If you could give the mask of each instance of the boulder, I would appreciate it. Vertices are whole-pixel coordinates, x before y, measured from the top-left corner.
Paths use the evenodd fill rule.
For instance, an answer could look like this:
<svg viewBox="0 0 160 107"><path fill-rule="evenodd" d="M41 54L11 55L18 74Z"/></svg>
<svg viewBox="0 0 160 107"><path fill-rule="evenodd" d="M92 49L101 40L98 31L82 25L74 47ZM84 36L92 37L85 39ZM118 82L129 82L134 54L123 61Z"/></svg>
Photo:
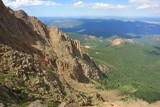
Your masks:
<svg viewBox="0 0 160 107"><path fill-rule="evenodd" d="M30 103L28 107L47 107L49 106L45 104L41 104L43 103L39 100L37 100L35 101L31 103Z"/></svg>

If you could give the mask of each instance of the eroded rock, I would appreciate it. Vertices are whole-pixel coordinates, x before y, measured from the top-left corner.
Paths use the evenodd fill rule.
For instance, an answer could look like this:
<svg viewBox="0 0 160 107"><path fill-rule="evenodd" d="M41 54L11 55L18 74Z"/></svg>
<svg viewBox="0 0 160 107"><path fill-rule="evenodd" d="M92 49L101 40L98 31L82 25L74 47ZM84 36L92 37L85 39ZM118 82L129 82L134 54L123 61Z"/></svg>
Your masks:
<svg viewBox="0 0 160 107"><path fill-rule="evenodd" d="M33 102L27 107L48 107L48 105L46 104L42 104L42 102L43 101L37 100Z"/></svg>

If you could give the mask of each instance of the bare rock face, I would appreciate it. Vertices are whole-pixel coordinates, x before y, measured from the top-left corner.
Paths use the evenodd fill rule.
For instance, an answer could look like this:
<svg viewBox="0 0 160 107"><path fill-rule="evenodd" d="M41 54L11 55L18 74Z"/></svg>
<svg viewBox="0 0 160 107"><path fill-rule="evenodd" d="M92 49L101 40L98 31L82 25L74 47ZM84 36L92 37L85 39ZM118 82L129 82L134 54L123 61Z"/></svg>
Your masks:
<svg viewBox="0 0 160 107"><path fill-rule="evenodd" d="M15 11L14 14L15 14L17 18L21 18L22 19L27 20L28 16L23 10L18 10L20 11Z"/></svg>
<svg viewBox="0 0 160 107"><path fill-rule="evenodd" d="M87 102L88 102L87 97L82 96L81 99L78 99L79 92L74 91L74 90L68 83L67 79L72 79L78 82L87 83L89 82L89 78L94 79L99 79L103 78L103 73L101 70L89 56L85 54L81 48L80 42L71 40L66 34L60 31L57 27L53 26L47 26L40 21L35 17L31 17L26 14L23 10L14 11L4 6L1 0L0 1L0 78L0 82L5 90L3 96L10 99L17 99L15 100L6 100L1 97L2 96L0 93L0 102L7 104L17 103L21 101L33 101L39 98L44 99L50 102L63 101L64 97L68 97L68 102L77 102L82 99ZM76 99L72 99L70 95L74 95ZM84 103L84 105L87 104L89 103Z"/></svg>
<svg viewBox="0 0 160 107"><path fill-rule="evenodd" d="M40 100L37 100L33 102L27 107L48 107L48 105L42 104Z"/></svg>
<svg viewBox="0 0 160 107"><path fill-rule="evenodd" d="M5 107L3 103L0 103L0 107Z"/></svg>
<svg viewBox="0 0 160 107"><path fill-rule="evenodd" d="M17 10L19 11L15 11L14 14L17 18L22 20L28 25L33 29L31 30L33 30L38 34L40 35L38 36L42 36L45 40L47 38L49 34L47 33L49 33L46 26L40 21L35 17L31 16L33 17L29 17L23 10Z"/></svg>

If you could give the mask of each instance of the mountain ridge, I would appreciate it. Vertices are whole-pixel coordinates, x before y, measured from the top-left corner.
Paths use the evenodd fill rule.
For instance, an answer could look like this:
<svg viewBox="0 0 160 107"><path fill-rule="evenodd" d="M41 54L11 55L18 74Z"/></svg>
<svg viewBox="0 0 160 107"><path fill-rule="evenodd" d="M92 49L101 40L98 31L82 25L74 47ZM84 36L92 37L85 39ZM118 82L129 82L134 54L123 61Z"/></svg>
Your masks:
<svg viewBox="0 0 160 107"><path fill-rule="evenodd" d="M89 101L87 96L81 94L72 88L69 84L68 80L72 80L78 82L84 83L88 83L90 79L101 79L104 77L104 73L92 59L86 54L85 54L81 48L80 42L72 40L64 33L60 31L57 27L53 26L47 26L40 21L35 17L29 17L23 10L15 11L11 10L10 8L6 8L1 0L0 1L0 48L0 67L0 74L1 72L0 81L0 89L3 89L3 93L0 94L0 103L4 103L4 104L9 106L21 102L33 101L37 99L43 99L48 102L53 103L57 101L59 102L66 101L69 103L74 103L77 105L87 105L92 103Z"/></svg>

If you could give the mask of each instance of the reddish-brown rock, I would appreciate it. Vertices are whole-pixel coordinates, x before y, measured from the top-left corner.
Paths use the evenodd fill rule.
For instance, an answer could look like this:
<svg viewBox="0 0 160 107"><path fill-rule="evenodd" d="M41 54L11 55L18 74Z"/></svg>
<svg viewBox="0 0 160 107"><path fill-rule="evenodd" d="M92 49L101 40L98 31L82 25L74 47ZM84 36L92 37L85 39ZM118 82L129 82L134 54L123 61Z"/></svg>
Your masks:
<svg viewBox="0 0 160 107"><path fill-rule="evenodd" d="M85 54L81 48L80 42L71 40L66 34L60 31L57 27L53 26L47 26L40 21L35 17L31 17L26 14L23 10L15 11L5 7L1 0L0 1L0 60L0 71L5 77L5 73L8 74L12 74L12 79L8 80L4 78L1 83L10 89L21 90L25 89L25 92L29 93L20 93L21 95L26 94L25 98L17 97L16 103L21 100L23 100L27 97L29 99L41 98L44 99L53 99L52 103L57 100L62 101L65 96L69 96L68 92L73 91L74 93L74 89L70 88L67 79L72 79L78 82L88 83L90 78L95 79L103 77L103 73L95 63L89 56ZM4 95L8 95L4 91ZM75 94L79 94L76 91ZM2 100L0 95L0 101ZM12 102L7 101L11 104ZM67 92L66 90L71 90Z"/></svg>

